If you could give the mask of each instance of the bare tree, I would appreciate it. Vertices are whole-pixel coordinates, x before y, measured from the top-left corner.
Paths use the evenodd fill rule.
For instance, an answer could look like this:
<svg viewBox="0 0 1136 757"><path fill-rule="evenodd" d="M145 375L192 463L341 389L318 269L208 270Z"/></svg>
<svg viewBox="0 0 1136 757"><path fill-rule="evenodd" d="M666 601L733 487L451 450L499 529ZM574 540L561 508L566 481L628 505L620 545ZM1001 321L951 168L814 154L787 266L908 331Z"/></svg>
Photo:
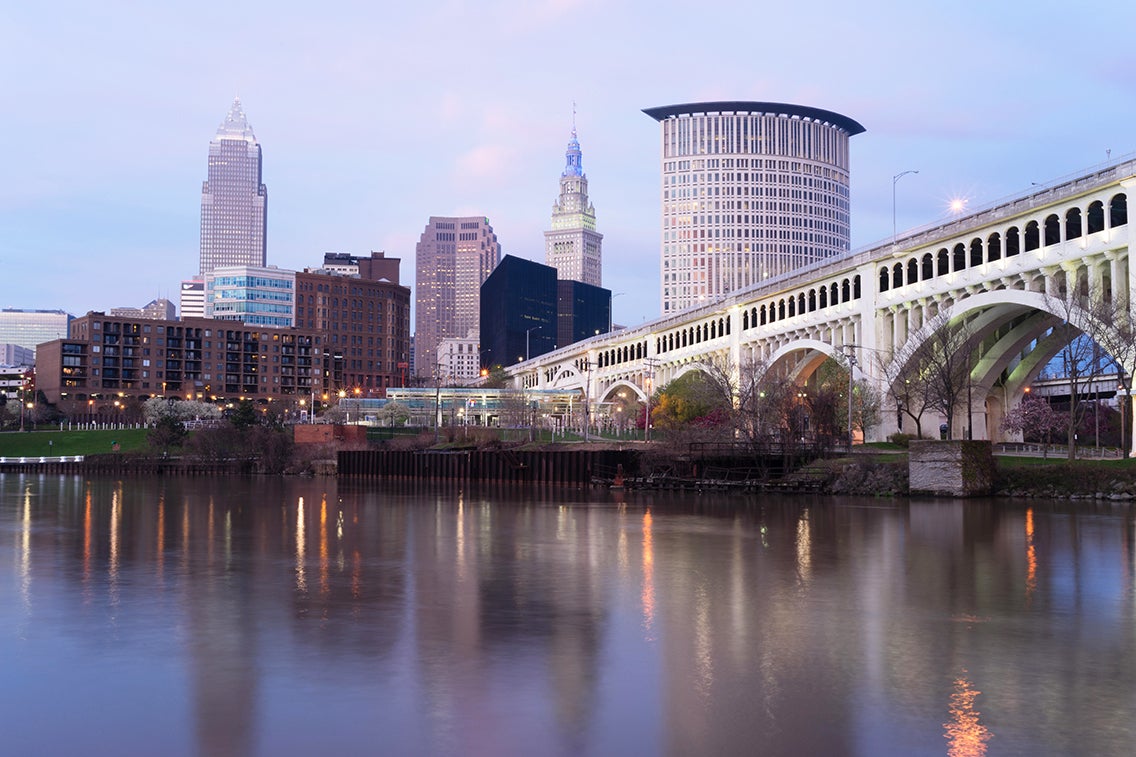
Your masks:
<svg viewBox="0 0 1136 757"><path fill-rule="evenodd" d="M1090 297L1083 282L1074 287L1073 292L1061 291L1060 296L1046 295L1046 302L1051 312L1059 316L1063 323L1055 327L1049 336L1062 342L1058 357L1061 372L1069 387L1068 411L1065 415L1068 459L1076 458L1077 432L1091 403L1082 400L1082 395L1087 395L1105 371L1115 366L1118 374L1124 375L1121 365L1111 353L1113 349L1123 355L1136 347L1136 342L1127 344L1122 334L1131 327L1128 312L1123 312L1109 299ZM1106 344L1112 345L1112 349L1101 347Z"/></svg>
<svg viewBox="0 0 1136 757"><path fill-rule="evenodd" d="M922 381L920 375L921 367L919 363L912 358L902 364L896 376L890 383L888 392L901 412L911 418L915 425L915 438L922 438L922 417L929 408L930 398L926 385Z"/></svg>
<svg viewBox="0 0 1136 757"><path fill-rule="evenodd" d="M1066 312L1072 318L1074 325L1102 349L1094 366L1098 377L1104 371L1115 370L1121 390L1118 395L1122 426L1122 437L1120 445L1124 456L1128 455L1129 444L1123 425L1132 392L1132 375L1126 368L1136 363L1136 321L1125 300L1115 301L1109 293L1100 293L1093 296L1081 296L1072 301L1065 299L1058 304L1059 312Z"/></svg>
<svg viewBox="0 0 1136 757"><path fill-rule="evenodd" d="M936 411L946 418L948 438L954 438L954 416L970 387L970 374L974 353L979 346L979 339L972 333L967 320L960 319L951 320L941 315L928 322L926 339L912 339L896 357L896 363L900 366L895 376L890 382L889 392L903 412L914 420L918 437L922 437L921 417L928 411Z"/></svg>

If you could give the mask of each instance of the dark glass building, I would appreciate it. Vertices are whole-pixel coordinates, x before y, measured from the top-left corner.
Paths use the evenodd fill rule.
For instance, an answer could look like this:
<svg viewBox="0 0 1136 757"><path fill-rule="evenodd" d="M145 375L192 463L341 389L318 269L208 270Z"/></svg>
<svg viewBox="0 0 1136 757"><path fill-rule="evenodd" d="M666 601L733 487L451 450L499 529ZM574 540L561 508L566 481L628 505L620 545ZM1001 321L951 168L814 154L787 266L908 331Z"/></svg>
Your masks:
<svg viewBox="0 0 1136 757"><path fill-rule="evenodd" d="M200 274L204 275L218 267L241 266L264 267L266 263L266 230L267 190L262 181L262 151L236 98L209 146L208 173L202 188L200 244Z"/></svg>
<svg viewBox="0 0 1136 757"><path fill-rule="evenodd" d="M559 280L557 286L558 330L556 343L560 346L565 346L611 330L611 293L608 289L573 280Z"/></svg>
<svg viewBox="0 0 1136 757"><path fill-rule="evenodd" d="M485 368L508 365L549 352L557 347L557 288L556 269L536 262L506 255L484 282L480 291L480 343L481 365Z"/></svg>
<svg viewBox="0 0 1136 757"><path fill-rule="evenodd" d="M513 364L610 330L611 290L572 280L557 280L557 268L506 255L480 289L480 347L482 368Z"/></svg>

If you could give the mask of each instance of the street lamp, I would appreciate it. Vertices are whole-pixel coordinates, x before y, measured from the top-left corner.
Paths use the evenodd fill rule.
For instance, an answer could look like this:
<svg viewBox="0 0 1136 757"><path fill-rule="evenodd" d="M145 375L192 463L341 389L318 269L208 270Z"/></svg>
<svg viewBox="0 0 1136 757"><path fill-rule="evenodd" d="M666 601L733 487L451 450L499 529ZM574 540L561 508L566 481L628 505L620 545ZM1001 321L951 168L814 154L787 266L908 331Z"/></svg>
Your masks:
<svg viewBox="0 0 1136 757"><path fill-rule="evenodd" d="M609 302L609 316L607 332L611 333L613 329L613 313L614 299L619 296L623 296L626 292L619 292L611 295Z"/></svg>
<svg viewBox="0 0 1136 757"><path fill-rule="evenodd" d="M526 343L525 358L526 360L530 359L530 333L535 330L539 330L541 328L539 325L526 329L525 333Z"/></svg>
<svg viewBox="0 0 1136 757"><path fill-rule="evenodd" d="M899 179L907 175L920 173L918 170L905 170L893 176L893 245L896 243L897 237L896 204L896 185Z"/></svg>

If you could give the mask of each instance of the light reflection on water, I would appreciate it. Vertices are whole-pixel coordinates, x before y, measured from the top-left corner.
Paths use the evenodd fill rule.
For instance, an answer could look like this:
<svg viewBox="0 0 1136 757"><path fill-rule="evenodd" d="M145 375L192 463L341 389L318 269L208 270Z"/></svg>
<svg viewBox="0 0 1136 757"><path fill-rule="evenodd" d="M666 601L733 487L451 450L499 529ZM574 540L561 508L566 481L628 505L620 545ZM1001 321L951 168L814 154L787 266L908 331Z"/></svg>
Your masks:
<svg viewBox="0 0 1136 757"><path fill-rule="evenodd" d="M928 501L894 503L848 498L743 499L630 492L389 487L323 480L102 480L0 474L0 701L6 754L284 754L333 752L411 754L986 754L1128 754L1136 742L1130 707L1136 684L1134 515L1127 505Z"/></svg>

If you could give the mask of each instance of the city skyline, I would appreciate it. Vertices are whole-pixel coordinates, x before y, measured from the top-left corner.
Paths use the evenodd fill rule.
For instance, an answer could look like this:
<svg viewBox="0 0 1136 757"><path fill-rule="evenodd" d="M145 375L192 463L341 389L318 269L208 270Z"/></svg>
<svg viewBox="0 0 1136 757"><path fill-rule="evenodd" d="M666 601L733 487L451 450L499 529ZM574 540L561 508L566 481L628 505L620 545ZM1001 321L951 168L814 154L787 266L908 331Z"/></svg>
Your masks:
<svg viewBox="0 0 1136 757"><path fill-rule="evenodd" d="M804 22L794 11L728 3L719 8L729 23L712 27L716 53L648 73L643 63L659 43L678 49L690 35L687 22L652 3L599 4L562 0L543 4L495 3L480 9L454 3L437 10L356 8L350 25L283 6L249 4L222 28L190 8L132 9L114 3L97 11L68 1L51 12L28 6L4 11L8 41L0 54L8 70L24 70L29 59L44 62L11 82L11 108L0 128L11 151L0 214L0 307L64 309L75 314L177 297L179 283L197 270L202 147L216 130L218 111L239 94L269 155L263 182L274 189L268 222L268 264L300 271L327 252L384 249L410 266L423 219L433 215L490 217L504 253L539 261L554 190L548 178L563 168L563 138L576 100L579 132L587 145L591 199L602 212L605 285L614 292L615 323L634 324L660 316L658 126L641 109L685 102L740 100L797 103L845 114L868 129L851 146L851 230L853 250L947 216L949 200L959 196L975 207L1133 152L1131 84L1136 56L1106 33L1136 19L1136 9L1092 1L1077 15L1051 5L995 7L967 2L934 9L879 2L810 14L806 35L787 33ZM567 26L587 32L596 52L570 67L548 51L548 41ZM462 63L444 53L424 62L411 50L452 44ZM926 40L955 40L951 50L982 49L983 55L945 55ZM1052 56L1039 47L1059 29L1064 55ZM44 275L47 261L66 261L66 276ZM751 32L775 30L755 48ZM472 33L482 41L476 48L458 43ZM196 55L202 44L223 54ZM254 21L264 33L242 33ZM803 56L802 49L838 52Z"/></svg>

